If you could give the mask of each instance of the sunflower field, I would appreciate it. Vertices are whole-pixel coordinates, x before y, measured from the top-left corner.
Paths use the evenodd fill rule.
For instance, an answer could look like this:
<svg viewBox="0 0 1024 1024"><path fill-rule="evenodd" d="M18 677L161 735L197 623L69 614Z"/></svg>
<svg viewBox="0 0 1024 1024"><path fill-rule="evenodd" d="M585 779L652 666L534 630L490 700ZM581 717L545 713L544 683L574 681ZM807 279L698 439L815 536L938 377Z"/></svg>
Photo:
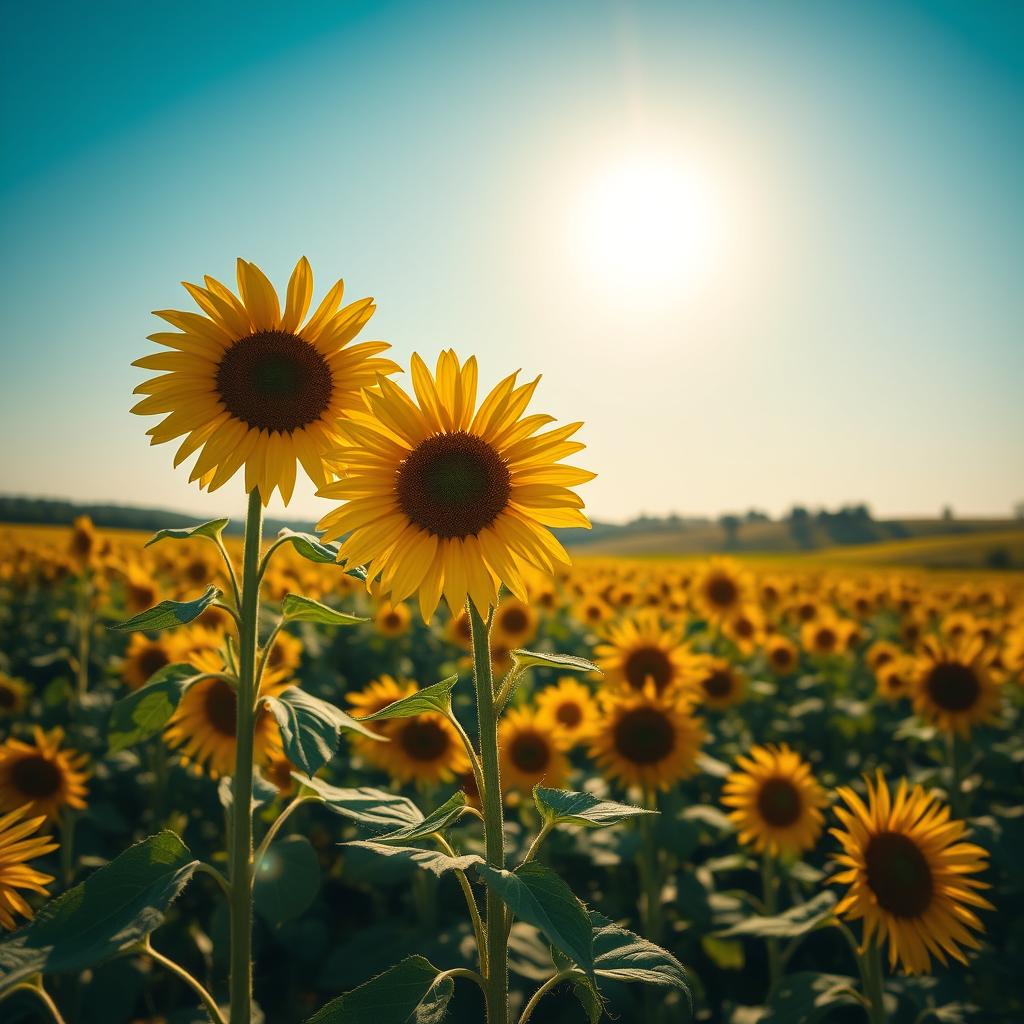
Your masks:
<svg viewBox="0 0 1024 1024"><path fill-rule="evenodd" d="M135 413L164 417L148 431L153 442L180 441L175 464L196 455L190 477L207 491L243 486L249 502L242 538L222 518L149 536L100 530L84 519L62 528L0 528L0 1016L4 1021L322 1024L651 1022L945 1024L1024 1020L1024 857L1022 702L1024 587L1013 574L936 574L741 562L571 558L553 531L588 526L576 489L593 475L562 462L581 451L578 428L529 410L537 385L511 375L478 396L477 363L445 350L433 366L413 355L406 391L383 342L355 340L375 309L369 299L343 306L339 281L313 310L311 267L300 260L282 301L257 266L239 260L237 292L211 278L187 288L199 311L160 311L173 330L156 333ZM263 536L263 508L275 491L287 503L300 468L326 501L317 530Z"/></svg>

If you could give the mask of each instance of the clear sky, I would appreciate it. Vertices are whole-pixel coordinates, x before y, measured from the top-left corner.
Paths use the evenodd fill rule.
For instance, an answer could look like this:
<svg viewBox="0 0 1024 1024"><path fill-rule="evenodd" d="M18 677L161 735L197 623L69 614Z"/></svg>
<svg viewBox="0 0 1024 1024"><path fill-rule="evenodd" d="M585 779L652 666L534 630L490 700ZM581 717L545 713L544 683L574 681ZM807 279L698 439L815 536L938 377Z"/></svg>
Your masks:
<svg viewBox="0 0 1024 1024"><path fill-rule="evenodd" d="M153 308L193 308L178 282L208 273L230 282L236 255L257 262L281 288L300 254L312 260L318 294L340 276L352 298L373 294L380 307L365 337L391 340L399 362L449 346L478 356L488 382L515 368L544 375L536 408L585 423L582 464L601 473L583 492L595 517L620 520L639 513L700 513L865 500L880 514L935 513L947 501L960 513L1006 514L1024 490L1024 4L975 2L559 3L106 2L4 3L0 233L3 302L0 491L236 514L244 507L240 478L208 497L171 466L173 446L148 448L147 421L128 414L140 372L129 361L152 350ZM300 488L289 511L317 517L326 506Z"/></svg>

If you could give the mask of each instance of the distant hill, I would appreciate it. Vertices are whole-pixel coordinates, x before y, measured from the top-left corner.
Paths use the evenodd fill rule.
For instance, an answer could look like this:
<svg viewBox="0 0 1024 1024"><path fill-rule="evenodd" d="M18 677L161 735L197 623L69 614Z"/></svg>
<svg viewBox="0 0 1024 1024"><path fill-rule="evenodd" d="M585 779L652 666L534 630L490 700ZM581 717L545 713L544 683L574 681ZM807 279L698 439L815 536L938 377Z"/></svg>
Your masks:
<svg viewBox="0 0 1024 1024"><path fill-rule="evenodd" d="M956 519L951 516L931 519L874 520L865 505L854 505L834 511L794 508L785 518L774 520L759 512L710 518L673 516L659 517L643 516L622 525L595 521L592 530L554 530L564 544L586 554L631 557L699 556L717 553L782 555L812 552L847 558L905 564L1024 569L1024 521L1011 519ZM196 524L198 517L164 510L105 504L77 504L69 501L0 495L0 523L67 525L78 515L87 515L100 527L148 531ZM305 520L269 518L264 522L267 534L285 527L311 532L313 524ZM232 522L226 532L241 535L243 525L240 519Z"/></svg>

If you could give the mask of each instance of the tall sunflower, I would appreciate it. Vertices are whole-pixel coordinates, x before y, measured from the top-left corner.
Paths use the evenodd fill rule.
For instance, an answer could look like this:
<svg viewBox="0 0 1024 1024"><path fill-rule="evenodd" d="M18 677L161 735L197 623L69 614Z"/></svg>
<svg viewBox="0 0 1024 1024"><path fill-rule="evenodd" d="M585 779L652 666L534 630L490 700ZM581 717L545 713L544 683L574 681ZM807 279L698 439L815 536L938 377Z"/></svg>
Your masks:
<svg viewBox="0 0 1024 1024"><path fill-rule="evenodd" d="M770 856L797 855L813 848L822 832L824 821L821 809L826 803L825 792L815 780L808 764L785 744L752 747L748 756L737 758L738 770L729 775L724 784L722 802L732 809L729 816L738 829L740 842L752 844L758 853L767 852Z"/></svg>
<svg viewBox="0 0 1024 1024"><path fill-rule="evenodd" d="M682 686L694 669L694 661L683 641L683 627L676 625L662 627L656 612L640 612L635 618L612 624L606 630L606 641L596 646L594 652L597 664L603 670L608 685L641 692L649 682L659 694L670 692Z"/></svg>
<svg viewBox="0 0 1024 1024"><path fill-rule="evenodd" d="M922 717L947 732L955 732L966 738L973 727L992 720L998 715L1001 698L1000 680L992 667L992 656L980 639L945 645L931 637L923 642L914 677L913 700L915 711Z"/></svg>
<svg viewBox="0 0 1024 1024"><path fill-rule="evenodd" d="M12 931L16 928L15 914L31 920L34 911L18 890L31 891L47 895L47 885L55 879L29 866L28 861L54 851L59 846L48 837L33 835L46 820L45 815L30 817L30 805L23 805L0 817L0 926Z"/></svg>
<svg viewBox="0 0 1024 1024"><path fill-rule="evenodd" d="M612 693L605 698L602 716L590 740L589 754L606 777L620 780L625 786L638 786L647 790L668 789L678 781L696 773L698 756L706 735L702 721L692 715L688 702L660 696L650 684L642 691Z"/></svg>
<svg viewBox="0 0 1024 1024"><path fill-rule="evenodd" d="M59 726L46 733L37 725L33 730L34 743L29 744L11 737L0 746L0 810L7 811L24 806L32 816L42 815L49 821L54 821L63 808L80 810L86 807L88 773L85 769L87 756L63 745L64 733Z"/></svg>
<svg viewBox="0 0 1024 1024"><path fill-rule="evenodd" d="M294 487L297 460L318 487L327 483L322 457L339 441L338 423L359 405L360 388L372 385L378 375L397 373L400 367L379 355L391 346L378 340L349 346L376 309L371 299L362 299L339 310L344 282L337 281L305 324L312 294L312 271L304 256L291 274L283 311L274 287L258 267L241 259L237 260L238 297L213 277L205 277L205 287L183 283L203 313L162 310L155 313L178 331L153 334L149 338L169 350L138 359L133 365L161 372L135 389L146 396L131 411L141 415L164 415L162 422L148 431L154 445L185 436L174 459L176 466L201 449L189 479L211 490L221 487L245 464L245 490L257 488L265 505L276 488L287 505Z"/></svg>
<svg viewBox="0 0 1024 1024"><path fill-rule="evenodd" d="M988 886L971 876L985 870L987 851L964 840L968 832L964 822L951 819L949 809L939 804L918 785L910 789L902 779L893 798L880 772L874 784L867 778L868 804L846 786L836 791L848 807L834 809L843 827L830 829L844 850L835 857L842 869L833 880L850 888L834 909L838 915L864 920L864 946L876 937L880 943L887 939L890 970L900 961L905 974L928 973L932 954L945 964L947 954L966 964L962 946L976 949L981 945L971 931L983 932L983 925L970 907L993 909L991 904L977 893Z"/></svg>
<svg viewBox="0 0 1024 1024"><path fill-rule="evenodd" d="M462 366L454 352L444 351L433 375L415 353L411 365L416 402L382 375L374 389L363 392L369 415L338 424L344 439L328 462L344 479L320 488L319 495L345 502L318 523L327 540L345 537L338 558L371 566L371 577L381 574L381 590L397 603L418 591L421 614L429 619L443 595L454 614L470 598L482 612L496 603L498 585L504 583L520 601L529 597L523 573L528 565L550 574L569 566L569 557L548 527L589 527L581 500L569 488L593 479L593 473L557 464L584 446L569 439L582 425L577 423L538 433L553 418L543 415L523 415L540 379L518 386L516 372L502 380L477 407L477 363L472 357Z"/></svg>

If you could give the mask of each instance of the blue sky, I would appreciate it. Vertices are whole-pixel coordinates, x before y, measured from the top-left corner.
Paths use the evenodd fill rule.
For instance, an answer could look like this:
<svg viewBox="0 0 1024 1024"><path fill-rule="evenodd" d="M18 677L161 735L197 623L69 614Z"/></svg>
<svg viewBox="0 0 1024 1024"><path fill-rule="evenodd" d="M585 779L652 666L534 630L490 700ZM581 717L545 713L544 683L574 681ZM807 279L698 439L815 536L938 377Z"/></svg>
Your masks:
<svg viewBox="0 0 1024 1024"><path fill-rule="evenodd" d="M319 293L339 276L352 297L374 294L380 307L366 335L391 340L398 362L448 346L477 355L489 381L516 367L545 376L535 403L563 419L584 419L588 451L577 460L601 474L584 492L593 515L619 520L641 512L701 512L866 500L881 514L935 513L946 502L962 513L1003 514L1024 494L1024 290L1020 286L1024 193L1024 7L1010 3L525 3L514 5L302 2L8 5L1 81L0 249L4 314L0 408L2 490L232 514L244 507L240 481L206 497L171 467L172 446L148 448L147 422L128 414L156 308L192 308L178 282L208 273L230 281L238 254L261 265L281 287L299 254L311 258ZM595 264L594 230L635 220L628 192L613 212L591 200L612 169L649 153L700 186L664 250L678 273L665 279L658 252L630 237L614 251L614 267ZM325 505L306 487L291 504L296 515L318 516Z"/></svg>

